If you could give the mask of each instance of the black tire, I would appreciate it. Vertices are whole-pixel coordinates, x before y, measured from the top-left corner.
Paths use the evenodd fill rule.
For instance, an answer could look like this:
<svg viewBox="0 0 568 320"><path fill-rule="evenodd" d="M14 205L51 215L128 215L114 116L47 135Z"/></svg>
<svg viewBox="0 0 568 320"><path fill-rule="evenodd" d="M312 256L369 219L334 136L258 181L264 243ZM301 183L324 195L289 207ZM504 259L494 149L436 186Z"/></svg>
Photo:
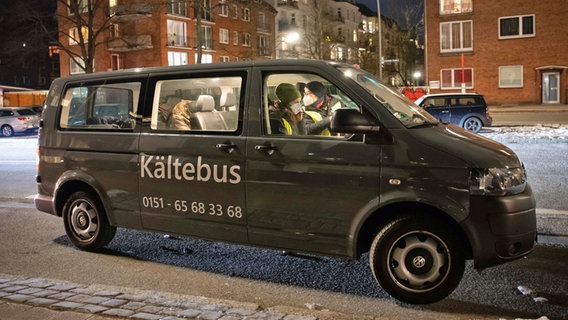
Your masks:
<svg viewBox="0 0 568 320"><path fill-rule="evenodd" d="M463 128L467 130L472 132L477 133L480 131L483 126L483 125L482 121L478 118L474 117L470 117L465 120L463 124Z"/></svg>
<svg viewBox="0 0 568 320"><path fill-rule="evenodd" d="M465 264L465 258L462 245L448 224L439 219L427 218L416 215L409 215L393 220L383 227L373 240L369 257L371 270L375 279L387 293L398 300L413 304L423 304L436 302L443 299L453 292L460 282L464 272Z"/></svg>
<svg viewBox="0 0 568 320"><path fill-rule="evenodd" d="M110 226L107 219L102 205L97 197L94 197L89 193L81 191L72 194L67 200L63 209L63 217L66 233L75 246L86 251L94 251L103 247L112 240L116 232L116 227Z"/></svg>
<svg viewBox="0 0 568 320"><path fill-rule="evenodd" d="M5 125L1 127L1 134L6 137L9 137L14 135L14 131L12 127L8 125Z"/></svg>

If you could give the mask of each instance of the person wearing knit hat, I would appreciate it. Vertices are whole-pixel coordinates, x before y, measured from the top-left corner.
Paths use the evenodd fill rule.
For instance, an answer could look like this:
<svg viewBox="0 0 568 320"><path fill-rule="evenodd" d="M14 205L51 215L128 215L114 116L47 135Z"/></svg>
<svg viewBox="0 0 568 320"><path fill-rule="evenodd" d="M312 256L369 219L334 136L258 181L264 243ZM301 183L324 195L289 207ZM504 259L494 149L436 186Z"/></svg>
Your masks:
<svg viewBox="0 0 568 320"><path fill-rule="evenodd" d="M281 83L276 88L275 93L279 101L277 105L277 109L271 117L281 119L281 123L278 128L274 128L274 132L290 135L303 135L307 133L304 125L303 110L301 103L301 94L294 85L287 83Z"/></svg>
<svg viewBox="0 0 568 320"><path fill-rule="evenodd" d="M332 101L332 97L328 95L325 87L320 81L313 81L306 84L304 88L304 95L302 102L304 103L306 116L306 126L308 134L329 136L331 135L330 128L332 112L331 106L337 102Z"/></svg>
<svg viewBox="0 0 568 320"><path fill-rule="evenodd" d="M296 100L301 98L301 94L296 88L294 85L287 83L282 83L277 86L275 93L281 103L287 106L292 102Z"/></svg>

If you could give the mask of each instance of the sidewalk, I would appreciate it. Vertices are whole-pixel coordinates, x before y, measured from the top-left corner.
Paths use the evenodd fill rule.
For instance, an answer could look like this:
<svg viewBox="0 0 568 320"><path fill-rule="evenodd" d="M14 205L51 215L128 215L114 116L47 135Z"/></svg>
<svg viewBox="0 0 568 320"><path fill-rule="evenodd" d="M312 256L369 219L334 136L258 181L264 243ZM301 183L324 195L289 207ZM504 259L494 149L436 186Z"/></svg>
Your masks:
<svg viewBox="0 0 568 320"><path fill-rule="evenodd" d="M88 286L67 282L37 278L26 279L0 273L0 320L46 320L50 319L89 320L103 320L120 318L153 320L158 319L172 320L179 319L234 320L314 320L319 319L312 315L303 315L299 313L310 313L310 309L298 310L298 314L290 314L286 312L263 310L256 304L224 300L217 300L204 297L183 295L97 285Z"/></svg>
<svg viewBox="0 0 568 320"><path fill-rule="evenodd" d="M493 105L488 106L490 113L513 112L538 112L551 111L564 112L568 112L568 104L544 104L534 105L501 105L497 106Z"/></svg>

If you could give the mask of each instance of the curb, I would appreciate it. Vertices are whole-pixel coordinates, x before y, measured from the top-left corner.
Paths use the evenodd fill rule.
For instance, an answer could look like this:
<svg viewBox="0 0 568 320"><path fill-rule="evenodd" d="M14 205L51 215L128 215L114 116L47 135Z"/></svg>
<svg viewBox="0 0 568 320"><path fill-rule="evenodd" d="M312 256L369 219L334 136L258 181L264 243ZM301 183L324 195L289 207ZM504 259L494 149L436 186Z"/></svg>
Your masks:
<svg viewBox="0 0 568 320"><path fill-rule="evenodd" d="M281 320L317 320L318 318L310 315L292 314L268 310L264 310L254 303L220 300L199 296L193 296L96 285L87 286L79 284L39 278L19 278L5 274L0 274L0 301L28 305L60 311L67 311L91 314L110 318L147 319L166 319L170 320L181 319L238 320L266 320L270 319Z"/></svg>

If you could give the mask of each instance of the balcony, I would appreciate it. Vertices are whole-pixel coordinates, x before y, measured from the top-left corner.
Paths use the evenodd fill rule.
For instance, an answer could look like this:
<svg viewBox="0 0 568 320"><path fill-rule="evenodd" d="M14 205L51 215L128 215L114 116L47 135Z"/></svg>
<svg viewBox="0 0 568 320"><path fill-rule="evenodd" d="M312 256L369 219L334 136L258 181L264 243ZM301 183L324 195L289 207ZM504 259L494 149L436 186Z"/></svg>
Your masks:
<svg viewBox="0 0 568 320"><path fill-rule="evenodd" d="M114 38L109 40L108 45L108 50L114 52L127 52L148 49L153 48L151 35L137 35L135 36L125 36Z"/></svg>
<svg viewBox="0 0 568 320"><path fill-rule="evenodd" d="M152 12L152 6L148 4L123 4L121 5L117 5L109 8L109 15L113 20L122 21L126 21L138 19L141 16L151 16Z"/></svg>
<svg viewBox="0 0 568 320"><path fill-rule="evenodd" d="M298 0L278 0L277 2L277 6L280 7L286 6L298 9Z"/></svg>
<svg viewBox="0 0 568 320"><path fill-rule="evenodd" d="M289 22L285 20L279 20L278 23L278 31L280 32L295 31L299 28L298 27L295 22Z"/></svg>

